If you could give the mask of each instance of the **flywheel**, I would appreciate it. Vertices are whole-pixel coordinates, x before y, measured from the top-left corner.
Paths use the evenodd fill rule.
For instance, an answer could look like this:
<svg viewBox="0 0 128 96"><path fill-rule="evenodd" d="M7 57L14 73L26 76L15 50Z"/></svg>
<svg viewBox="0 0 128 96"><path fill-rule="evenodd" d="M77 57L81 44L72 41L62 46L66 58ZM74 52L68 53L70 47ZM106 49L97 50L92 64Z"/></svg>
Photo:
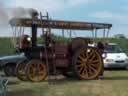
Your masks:
<svg viewBox="0 0 128 96"><path fill-rule="evenodd" d="M101 73L103 69L103 64L102 57L98 49L91 47L84 47L86 46L83 47L78 49L77 51L73 57L72 63L73 67L75 73L79 79L88 80L96 79Z"/></svg>

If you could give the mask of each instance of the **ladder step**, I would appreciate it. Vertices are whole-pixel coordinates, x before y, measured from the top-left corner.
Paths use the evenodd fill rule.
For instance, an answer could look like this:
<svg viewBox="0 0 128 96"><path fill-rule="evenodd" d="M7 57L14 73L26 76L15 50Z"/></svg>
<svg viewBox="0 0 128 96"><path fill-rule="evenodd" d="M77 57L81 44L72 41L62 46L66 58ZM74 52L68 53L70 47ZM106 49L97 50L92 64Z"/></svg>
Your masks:
<svg viewBox="0 0 128 96"><path fill-rule="evenodd" d="M45 53L47 54L46 58L46 62L48 73L48 83L50 84L51 83L55 83L55 82L57 79L56 75L57 75L55 63L55 58L52 58L52 63L53 67L52 65L53 70L53 74L54 78L51 79L49 65L49 63L48 56L49 58L46 46L45 48ZM47 16L42 16L41 12L40 15L41 22L42 21L42 19L46 18L44 19L49 20L49 17L47 12ZM42 28L42 32L45 33L46 32L47 33L51 31L50 27L49 29L48 27L45 31L44 28ZM53 48L52 50L52 54L54 54ZM44 24L43 23L43 22L40 23ZM52 57L53 57L53 56L52 55Z"/></svg>
<svg viewBox="0 0 128 96"><path fill-rule="evenodd" d="M47 16L40 16L43 17L49 17Z"/></svg>

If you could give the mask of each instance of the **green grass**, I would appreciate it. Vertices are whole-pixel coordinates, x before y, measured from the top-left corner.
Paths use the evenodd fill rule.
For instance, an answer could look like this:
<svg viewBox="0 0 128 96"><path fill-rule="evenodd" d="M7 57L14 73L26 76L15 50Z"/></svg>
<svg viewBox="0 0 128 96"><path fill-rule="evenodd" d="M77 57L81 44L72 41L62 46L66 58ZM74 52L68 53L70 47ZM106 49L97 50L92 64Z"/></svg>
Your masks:
<svg viewBox="0 0 128 96"><path fill-rule="evenodd" d="M120 46L123 50L123 51L127 53L128 56L128 39L119 39L109 38L108 42L109 41L110 42L117 43L119 46L120 44Z"/></svg>
<svg viewBox="0 0 128 96"><path fill-rule="evenodd" d="M47 81L39 83L35 83L19 81L17 78L9 78L9 82L10 82L7 88L8 90L8 95L6 96L127 96L128 92L128 71L105 71L105 72L104 76L102 80L82 81L73 78L69 79L65 79L60 82L60 81L53 85L49 85L47 82ZM0 38L0 56L15 54L15 51L13 47L10 42L10 38ZM128 39L116 39L110 38L109 41L112 42L118 43L127 54L128 54ZM60 38L58 38L59 41L64 41ZM67 42L69 42L68 38L67 40L63 39Z"/></svg>
<svg viewBox="0 0 128 96"><path fill-rule="evenodd" d="M4 56L8 55L15 54L15 50L11 42L11 39L9 38L0 38L0 56ZM128 54L128 39L119 39L109 38L108 41L110 42L114 42L120 45L123 50ZM68 43L66 42L71 42L71 39L65 38L57 37L56 36L55 41L59 42L63 42ZM38 39L38 42L41 43L42 43L41 39Z"/></svg>
<svg viewBox="0 0 128 96"><path fill-rule="evenodd" d="M128 71L105 71L105 73L103 79L99 80L85 81L81 81L73 78L69 79L70 78L64 79L62 80L57 82L53 85L49 85L47 81L42 82L40 83L36 83L26 82L20 81L15 78L9 78L10 82L7 88L8 90L8 96L127 96L128 92ZM11 82L12 82L14 83L11 84Z"/></svg>
<svg viewBox="0 0 128 96"><path fill-rule="evenodd" d="M11 39L9 38L0 38L0 56L4 56L8 55L15 54L15 50L12 45L11 43Z"/></svg>

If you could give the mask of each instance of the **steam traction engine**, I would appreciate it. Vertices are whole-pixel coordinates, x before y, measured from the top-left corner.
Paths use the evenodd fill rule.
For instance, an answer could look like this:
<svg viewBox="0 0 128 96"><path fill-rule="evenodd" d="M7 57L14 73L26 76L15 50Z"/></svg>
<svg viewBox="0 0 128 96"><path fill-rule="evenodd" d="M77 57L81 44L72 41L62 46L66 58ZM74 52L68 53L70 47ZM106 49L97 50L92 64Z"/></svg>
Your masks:
<svg viewBox="0 0 128 96"><path fill-rule="evenodd" d="M109 29L113 26L110 24L95 23L83 22L73 22L69 21L51 20L49 19L48 14L45 18L40 14L40 19L38 19L38 13L33 11L32 18L14 18L10 20L10 23L14 30L14 34L15 38L12 38L12 39L16 46L16 40L19 41L18 45L17 47L19 51L24 53L26 57L26 59L19 62L16 67L16 73L18 78L22 80L29 80L34 82L38 82L43 80L50 75L55 75L58 71L62 73L63 74L65 74L70 71L70 72L74 73L77 78L85 80L90 80L98 78L102 73L103 75L103 68L102 55L103 45L99 43L99 47L90 47L89 45L89 41L83 38L77 37L73 39L70 43L66 44L63 42L56 42L53 38L53 36L51 32L51 29L60 29L65 30L63 29L70 30L86 30ZM43 39L41 46L37 44L38 36L37 31L38 27L42 29ZM24 31L24 27L32 28L31 29L31 38L30 36L25 34ZM16 28L19 28L18 36L16 36L17 30L16 32Z"/></svg>

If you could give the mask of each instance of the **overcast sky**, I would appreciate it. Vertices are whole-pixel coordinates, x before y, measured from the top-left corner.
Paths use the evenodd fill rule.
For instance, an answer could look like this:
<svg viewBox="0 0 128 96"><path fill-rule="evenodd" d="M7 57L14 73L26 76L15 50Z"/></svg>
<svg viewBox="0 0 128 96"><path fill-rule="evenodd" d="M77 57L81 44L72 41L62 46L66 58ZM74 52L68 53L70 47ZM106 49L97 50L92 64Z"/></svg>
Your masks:
<svg viewBox="0 0 128 96"><path fill-rule="evenodd" d="M10 12L8 10L11 8L21 7L28 8L33 8L44 13L47 11L48 12L49 12L51 18L54 19L58 19L83 21L93 22L112 23L113 25L113 27L112 27L110 36L120 33L125 35L128 36L128 14L128 0L0 0L0 5L1 3L0 10L0 22L2 22L5 20L6 23L9 20L5 18L11 18L6 15ZM1 32L0 36L10 36L11 34L9 27L5 24L7 26L5 26L0 23L1 24L0 28L2 32ZM81 32L80 34L83 35L85 34ZM7 11L4 13L5 9Z"/></svg>

